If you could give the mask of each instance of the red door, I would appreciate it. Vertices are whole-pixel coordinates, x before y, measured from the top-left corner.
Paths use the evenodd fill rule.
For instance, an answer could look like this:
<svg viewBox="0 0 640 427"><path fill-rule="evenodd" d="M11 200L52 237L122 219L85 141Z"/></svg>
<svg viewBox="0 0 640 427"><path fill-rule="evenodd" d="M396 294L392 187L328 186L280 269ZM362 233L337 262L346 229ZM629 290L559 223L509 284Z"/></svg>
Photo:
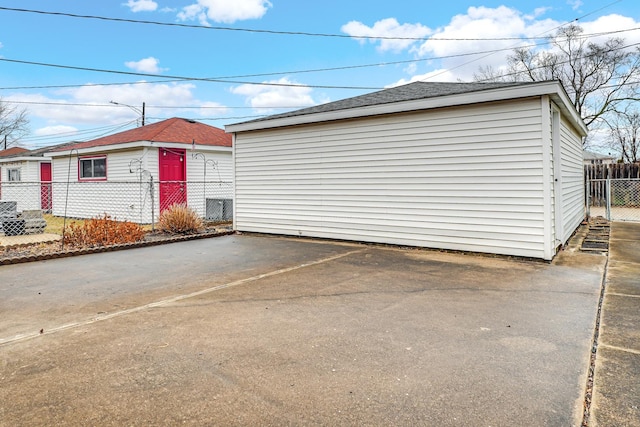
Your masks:
<svg viewBox="0 0 640 427"><path fill-rule="evenodd" d="M159 148L159 180L160 210L161 212L174 204L186 204L186 185L185 181L186 173L186 150L182 149L171 149Z"/></svg>
<svg viewBox="0 0 640 427"><path fill-rule="evenodd" d="M41 209L45 212L50 213L52 208L52 174L51 163L40 163L41 196Z"/></svg>

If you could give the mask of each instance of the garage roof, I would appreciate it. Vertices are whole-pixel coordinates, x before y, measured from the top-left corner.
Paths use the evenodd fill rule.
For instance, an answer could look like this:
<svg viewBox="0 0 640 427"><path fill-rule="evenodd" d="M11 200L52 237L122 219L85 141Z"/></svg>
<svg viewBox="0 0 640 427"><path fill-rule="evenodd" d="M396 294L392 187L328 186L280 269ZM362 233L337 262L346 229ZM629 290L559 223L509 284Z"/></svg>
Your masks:
<svg viewBox="0 0 640 427"><path fill-rule="evenodd" d="M586 135L587 129L573 106L559 81L533 82L458 83L444 82L416 82L346 99L239 123L228 125L224 128L228 132L238 132L312 123L334 120L369 116L467 104L545 95L549 95L563 111L571 117L580 131Z"/></svg>

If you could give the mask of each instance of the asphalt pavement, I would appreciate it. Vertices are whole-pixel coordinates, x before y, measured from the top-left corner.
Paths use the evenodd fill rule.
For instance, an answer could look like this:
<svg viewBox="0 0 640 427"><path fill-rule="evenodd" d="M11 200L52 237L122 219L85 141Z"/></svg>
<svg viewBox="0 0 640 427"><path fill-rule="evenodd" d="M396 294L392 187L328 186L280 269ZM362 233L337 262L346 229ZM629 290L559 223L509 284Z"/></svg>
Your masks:
<svg viewBox="0 0 640 427"><path fill-rule="evenodd" d="M0 425L422 425L447 426L580 425L606 255L580 253L574 246L561 253L554 263L416 249L252 235L231 235L209 239L0 267ZM605 425L604 410L613 407L603 399L597 375L605 369L597 365L593 418ZM607 336L612 320L607 317L608 294L603 313L602 349L615 352L620 343Z"/></svg>

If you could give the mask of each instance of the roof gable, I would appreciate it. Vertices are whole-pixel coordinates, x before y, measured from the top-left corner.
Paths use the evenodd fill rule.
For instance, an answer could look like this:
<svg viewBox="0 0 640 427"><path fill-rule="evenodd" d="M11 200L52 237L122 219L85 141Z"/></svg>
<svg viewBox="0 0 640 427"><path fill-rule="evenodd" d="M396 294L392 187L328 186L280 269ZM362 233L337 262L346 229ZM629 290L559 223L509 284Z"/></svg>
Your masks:
<svg viewBox="0 0 640 427"><path fill-rule="evenodd" d="M67 150L71 148L78 149L98 147L137 142L176 143L187 144L191 145L194 141L196 145L231 147L232 143L232 137L223 130L215 127L191 120L180 118L172 118L163 121L129 130L88 141L75 143L73 146L62 147L51 151L60 151Z"/></svg>

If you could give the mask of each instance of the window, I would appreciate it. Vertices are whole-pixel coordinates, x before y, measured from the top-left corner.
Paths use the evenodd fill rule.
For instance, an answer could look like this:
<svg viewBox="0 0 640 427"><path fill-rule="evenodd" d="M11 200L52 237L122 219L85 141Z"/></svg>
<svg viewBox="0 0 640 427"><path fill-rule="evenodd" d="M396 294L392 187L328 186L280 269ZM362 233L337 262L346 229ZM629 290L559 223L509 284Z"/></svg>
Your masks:
<svg viewBox="0 0 640 427"><path fill-rule="evenodd" d="M107 171L106 162L106 156L100 157L83 158L79 159L79 180L106 180L107 176L106 171Z"/></svg>
<svg viewBox="0 0 640 427"><path fill-rule="evenodd" d="M12 182L17 182L21 181L21 170L18 168L9 168L11 169L7 169L7 181Z"/></svg>

